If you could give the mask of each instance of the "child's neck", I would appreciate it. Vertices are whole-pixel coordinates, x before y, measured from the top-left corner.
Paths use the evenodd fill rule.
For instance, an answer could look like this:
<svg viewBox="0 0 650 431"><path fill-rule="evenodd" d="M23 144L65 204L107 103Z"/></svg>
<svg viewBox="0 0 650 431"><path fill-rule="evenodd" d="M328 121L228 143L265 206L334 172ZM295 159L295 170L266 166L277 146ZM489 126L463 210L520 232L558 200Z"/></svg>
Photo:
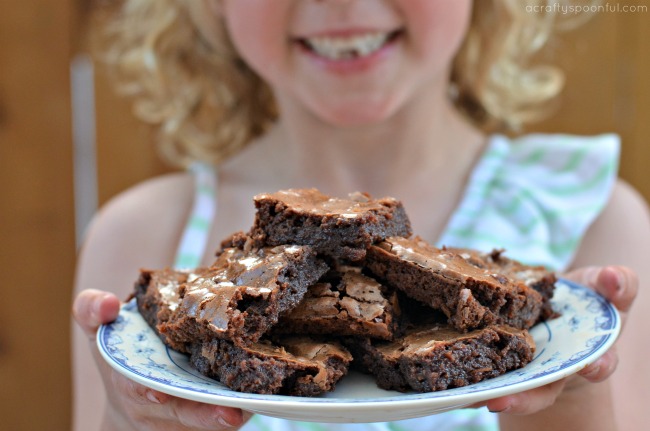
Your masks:
<svg viewBox="0 0 650 431"><path fill-rule="evenodd" d="M400 185L421 179L449 178L452 173L467 168L467 159L472 163L483 142L482 136L463 119L441 93L436 97L427 96L418 98L385 121L378 124L352 127L334 127L319 120L308 112L289 112L266 136L269 145L282 155L285 173L302 182L311 181L315 184L327 184L328 188L348 190L352 187L361 188L370 192L389 192Z"/></svg>
<svg viewBox="0 0 650 431"><path fill-rule="evenodd" d="M379 126L359 128L335 128L296 121L279 123L265 138L267 148L274 148L269 157L273 159L272 153L281 155L274 170L281 178L279 183L292 187L316 187L329 194L343 196L352 191L366 191L376 196L391 195L405 202L414 225L423 236L436 240L462 195L468 175L483 149L485 138L462 118L450 104L438 104L432 108L424 106L401 113Z"/></svg>

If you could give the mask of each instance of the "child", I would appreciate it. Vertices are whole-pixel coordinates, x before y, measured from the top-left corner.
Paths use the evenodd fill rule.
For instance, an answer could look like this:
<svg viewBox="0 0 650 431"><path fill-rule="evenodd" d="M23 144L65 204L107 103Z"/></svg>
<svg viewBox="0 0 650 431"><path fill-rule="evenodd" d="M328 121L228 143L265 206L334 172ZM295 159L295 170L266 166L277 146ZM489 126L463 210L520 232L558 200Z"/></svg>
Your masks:
<svg viewBox="0 0 650 431"><path fill-rule="evenodd" d="M627 316L641 280L650 276L645 259L650 253L650 219L644 203L630 187L615 179L618 144L615 136L585 137L528 134L515 139L485 133L497 126L516 127L536 116L535 107L556 95L561 86L561 73L550 68L528 69L525 60L545 43L552 27L552 15L528 12L524 3L512 1L376 0L126 0L109 28L112 39L106 58L136 98L136 112L147 121L160 125L159 147L167 160L185 168L195 161L212 162L214 169L197 168L197 175L217 180L214 222L195 242L183 242L182 251L197 255L186 264L209 264L222 238L249 227L253 218L252 195L293 187L316 187L335 197L359 190L403 200L416 233L434 243L487 249L505 247L509 256L534 264L544 264L600 292L617 306L628 323L617 347L575 375L543 387L482 403L488 408L470 409L392 424L306 425L256 416L241 429L344 429L367 430L408 429L495 429L497 417L502 429L641 429L644 390L650 383L650 372L641 362L650 352L644 331L648 321L641 312ZM97 354L93 337L98 325L116 318L120 299L128 296L140 267L161 268L172 265L196 195L192 174L178 173L147 181L113 199L96 215L79 258L74 314L79 326L75 348L76 430L174 429L238 429L251 415L236 409L202 404L156 392L126 379L110 369ZM635 302L650 308L648 293L643 292ZM622 364L613 375L619 356ZM90 350L81 340L90 339Z"/></svg>

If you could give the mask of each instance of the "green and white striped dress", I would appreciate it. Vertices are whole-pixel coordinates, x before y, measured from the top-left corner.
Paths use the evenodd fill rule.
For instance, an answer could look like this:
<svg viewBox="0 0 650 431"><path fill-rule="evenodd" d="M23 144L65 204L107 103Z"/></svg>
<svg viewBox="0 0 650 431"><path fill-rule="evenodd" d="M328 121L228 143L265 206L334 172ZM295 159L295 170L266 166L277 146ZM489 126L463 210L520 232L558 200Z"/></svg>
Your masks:
<svg viewBox="0 0 650 431"><path fill-rule="evenodd" d="M620 148L619 137L611 134L588 137L561 135L532 134L513 139L500 135L491 136L488 146L470 177L463 197L437 244L490 251L494 248L504 248L508 256L530 264L540 264L558 272L568 268L586 230L605 207L616 179ZM289 421L256 415L243 427L242 431L434 431L498 430L497 415L489 413L486 409L464 409L427 417L387 423L353 424L325 424ZM196 180L196 191L194 209L177 253L176 266L180 268L192 268L198 266L203 255L210 227L216 211L216 176L214 170L201 165L192 167Z"/></svg>

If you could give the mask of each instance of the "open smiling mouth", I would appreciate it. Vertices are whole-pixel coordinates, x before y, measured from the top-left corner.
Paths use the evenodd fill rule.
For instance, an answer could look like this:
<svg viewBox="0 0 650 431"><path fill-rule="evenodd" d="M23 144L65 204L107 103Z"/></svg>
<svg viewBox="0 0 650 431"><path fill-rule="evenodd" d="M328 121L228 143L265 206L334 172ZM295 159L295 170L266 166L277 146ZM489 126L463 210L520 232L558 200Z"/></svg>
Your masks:
<svg viewBox="0 0 650 431"><path fill-rule="evenodd" d="M344 60L360 58L368 56L378 51L389 44L395 41L403 33L401 29L389 32L371 32L352 36L342 37L320 36L297 39L297 42L305 49L320 57L332 60Z"/></svg>

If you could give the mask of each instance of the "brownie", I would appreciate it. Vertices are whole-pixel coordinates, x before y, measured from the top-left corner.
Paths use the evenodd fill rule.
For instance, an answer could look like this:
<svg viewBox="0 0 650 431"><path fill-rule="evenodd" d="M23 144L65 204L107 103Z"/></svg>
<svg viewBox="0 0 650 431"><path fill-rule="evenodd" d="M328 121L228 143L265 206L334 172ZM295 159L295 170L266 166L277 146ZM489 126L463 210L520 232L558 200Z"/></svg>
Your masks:
<svg viewBox="0 0 650 431"><path fill-rule="evenodd" d="M440 249L432 246L419 238L410 238L392 237L376 245L371 246L366 256L365 265L373 274L387 283L401 290L407 295L443 312L448 317L448 321L454 328L465 331L490 325L503 324L525 329L529 328L537 322L541 314L543 303L542 295L519 279L510 277L491 267L484 268L476 265L459 253L449 249Z"/></svg>
<svg viewBox="0 0 650 431"><path fill-rule="evenodd" d="M315 396L334 390L336 383L347 373L352 357L344 347L337 343L317 340L303 336L290 336L279 339L275 344L265 340L254 343L246 347L238 346L227 340L216 339L200 344L196 344L191 347L190 363L200 372L219 381L230 388L237 391L261 394L277 394L299 396Z"/></svg>
<svg viewBox="0 0 650 431"><path fill-rule="evenodd" d="M181 285L179 289L179 303L167 321L159 324L159 331L166 336L172 348L182 351L187 343L207 341L213 338L227 339L239 345L246 345L256 341L277 322L280 314L294 308L303 298L309 286L313 284L328 270L328 266L307 246L286 246L247 250L230 248L223 251L212 266L195 278Z"/></svg>
<svg viewBox="0 0 650 431"><path fill-rule="evenodd" d="M314 247L317 252L337 258L359 261L364 257L367 249L371 244L390 236L407 236L411 234L410 223L402 204L398 200L391 198L372 199L368 194L358 193L350 194L347 199L334 198L326 195L315 189L289 189L270 194L258 194L254 199L256 214L251 236L255 241L269 245L291 244L308 245Z"/></svg>
<svg viewBox="0 0 650 431"><path fill-rule="evenodd" d="M361 273L361 267L344 266L335 271L330 271L323 281L310 287L304 299L293 309L280 318L280 324L275 327L274 331L280 333L309 334L353 335L384 339L393 339L400 311L396 290L381 285L379 282Z"/></svg>
<svg viewBox="0 0 650 431"><path fill-rule="evenodd" d="M432 323L410 328L402 338L391 342L366 339L347 339L345 343L353 354L355 367L373 374L379 387L389 390L427 392L437 391L464 386L501 375L508 371L523 367L533 359L534 343L527 331L505 326L492 326L465 333L457 330L445 324Z"/></svg>

